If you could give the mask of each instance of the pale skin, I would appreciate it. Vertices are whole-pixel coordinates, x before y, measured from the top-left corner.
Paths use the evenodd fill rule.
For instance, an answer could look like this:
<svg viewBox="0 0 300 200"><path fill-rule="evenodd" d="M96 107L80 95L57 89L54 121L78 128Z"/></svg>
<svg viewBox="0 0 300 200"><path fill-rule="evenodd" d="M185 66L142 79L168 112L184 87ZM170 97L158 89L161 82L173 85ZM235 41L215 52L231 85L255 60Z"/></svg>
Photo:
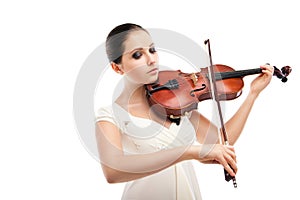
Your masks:
<svg viewBox="0 0 300 200"><path fill-rule="evenodd" d="M158 172L179 162L187 160L196 160L202 163L213 163L222 165L231 176L235 176L237 171L236 156L233 146L241 134L248 117L256 99L266 86L270 83L274 69L271 65L263 65L261 74L252 81L248 95L240 107L232 117L225 123L230 145L224 145L219 143L217 138L218 132L217 128L206 118L196 110L192 112L190 120L194 127L199 144L185 146L142 155L124 155L122 150L121 133L115 125L106 121L99 121L96 125L96 137L103 171L108 183L126 182L147 176ZM157 79L158 69L158 55L155 51L153 42L149 34L142 30L136 30L131 32L124 44L125 50L120 64L111 63L112 69L124 77L124 90L117 99L116 103L135 116L154 120L169 128L170 122L160 118L149 109L149 105L145 95L144 84L153 82ZM207 138L211 138L212 143L208 145ZM204 150L209 148L209 152Z"/></svg>

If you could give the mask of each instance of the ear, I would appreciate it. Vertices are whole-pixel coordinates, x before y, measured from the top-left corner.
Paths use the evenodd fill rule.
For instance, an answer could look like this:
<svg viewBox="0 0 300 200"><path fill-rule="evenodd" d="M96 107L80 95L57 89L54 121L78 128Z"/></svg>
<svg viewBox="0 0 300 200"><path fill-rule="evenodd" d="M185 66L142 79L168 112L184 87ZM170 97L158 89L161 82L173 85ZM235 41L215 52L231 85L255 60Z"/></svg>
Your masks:
<svg viewBox="0 0 300 200"><path fill-rule="evenodd" d="M123 75L121 74L125 74L124 73L121 68L121 64L117 64L113 62L111 62L111 66L113 70L117 73Z"/></svg>

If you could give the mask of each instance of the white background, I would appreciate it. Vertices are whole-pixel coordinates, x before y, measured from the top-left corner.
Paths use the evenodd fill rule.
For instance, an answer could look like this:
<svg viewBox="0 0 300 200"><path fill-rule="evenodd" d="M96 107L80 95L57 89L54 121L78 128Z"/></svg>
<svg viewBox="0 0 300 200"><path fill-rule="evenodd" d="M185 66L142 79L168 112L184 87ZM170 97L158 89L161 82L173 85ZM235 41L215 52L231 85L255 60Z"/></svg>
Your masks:
<svg viewBox="0 0 300 200"><path fill-rule="evenodd" d="M74 85L81 66L85 60L94 49L103 43L108 32L117 25L126 22L131 22L139 24L146 28L163 28L181 33L195 41L201 43L207 38L211 38L214 63L226 64L237 69L255 68L264 63L269 62L277 66L289 65L294 68L288 82L284 84L274 78L271 84L260 96L255 105L240 139L236 145L239 170L237 177L238 189L223 180L223 169L219 166L195 164L203 199L300 199L297 185L300 177L298 155L299 128L297 91L300 85L299 76L299 58L300 34L298 25L300 16L297 2L288 0L282 1L167 1L97 1L12 1L0 2L0 70L1 103L0 108L0 199L119 199L122 192L123 184L109 185L105 180L99 164L83 147L74 122L72 109ZM246 77L244 95L233 102L228 102L226 116L230 117L245 98L251 77ZM205 107L206 101L198 107Z"/></svg>

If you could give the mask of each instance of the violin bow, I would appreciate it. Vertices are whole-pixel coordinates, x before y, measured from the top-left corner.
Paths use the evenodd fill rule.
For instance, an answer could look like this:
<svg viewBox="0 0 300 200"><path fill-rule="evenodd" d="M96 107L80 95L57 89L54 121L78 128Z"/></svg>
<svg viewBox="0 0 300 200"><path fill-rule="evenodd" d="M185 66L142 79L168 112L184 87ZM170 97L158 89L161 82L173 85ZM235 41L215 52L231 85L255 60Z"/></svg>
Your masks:
<svg viewBox="0 0 300 200"><path fill-rule="evenodd" d="M210 62L210 66L208 67L209 77L211 87L212 95L212 100L215 101L216 108L218 112L219 120L221 128L221 130L219 129L221 132L220 135L222 134L224 142L225 145L229 145L228 136L225 127L222 112L220 101L218 94L216 83L216 79L214 74L215 74L213 65L212 60L210 45L210 43L209 39L208 39L204 41L205 46L206 45L208 45L208 49ZM230 175L224 168L224 170L225 179L228 183L231 179L233 182L233 184L236 189L237 187L237 185L235 177ZM221 137L220 139L220 143L222 141Z"/></svg>

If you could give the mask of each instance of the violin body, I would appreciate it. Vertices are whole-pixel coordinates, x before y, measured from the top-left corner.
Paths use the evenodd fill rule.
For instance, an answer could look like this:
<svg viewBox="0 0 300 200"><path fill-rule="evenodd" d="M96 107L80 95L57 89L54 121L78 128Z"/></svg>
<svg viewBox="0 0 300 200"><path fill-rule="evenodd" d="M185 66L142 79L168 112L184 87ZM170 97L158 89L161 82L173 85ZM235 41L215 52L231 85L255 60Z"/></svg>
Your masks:
<svg viewBox="0 0 300 200"><path fill-rule="evenodd" d="M201 68L200 72L192 73L185 73L178 70L172 70L160 71L156 82L154 83L145 85L147 99L151 108L160 116L169 118L172 121L179 119L179 118L192 110L197 109L198 103L204 100L212 99L212 95L209 77L208 67L204 68ZM217 90L219 100L231 100L240 96L244 85L243 77L247 75L256 74L263 72L260 68L255 69L235 71L234 69L226 65L220 64L215 64L214 68ZM289 66L285 66L283 69L289 73L284 74L276 68L274 74L284 82L288 79L286 77L290 72L291 70Z"/></svg>

